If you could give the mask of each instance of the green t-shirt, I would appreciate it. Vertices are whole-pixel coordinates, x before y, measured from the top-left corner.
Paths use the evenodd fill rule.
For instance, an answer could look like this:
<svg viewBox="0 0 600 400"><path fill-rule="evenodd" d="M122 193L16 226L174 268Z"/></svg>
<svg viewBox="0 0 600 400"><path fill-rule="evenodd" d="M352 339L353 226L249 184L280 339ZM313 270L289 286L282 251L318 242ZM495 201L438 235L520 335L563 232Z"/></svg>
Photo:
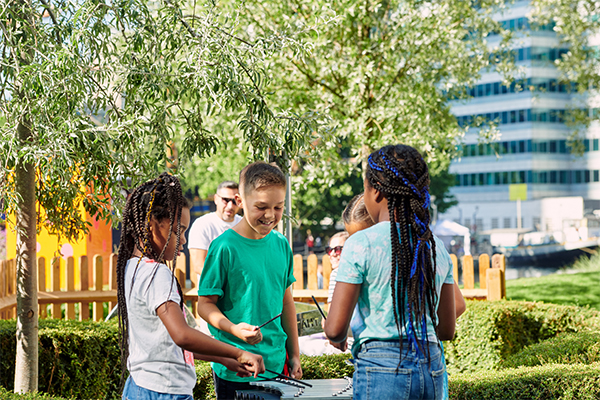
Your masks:
<svg viewBox="0 0 600 400"><path fill-rule="evenodd" d="M198 296L218 295L217 307L234 324L242 322L258 326L282 312L285 291L295 280L293 273L293 255L287 240L281 233L273 231L264 238L257 240L245 238L232 229L224 232L210 244L199 284ZM281 318L277 319L261 328L263 340L255 345L248 344L234 336L209 325L209 329L216 339L253 353L262 355L267 369L279 372L283 371L286 355L286 344L287 336L282 327ZM253 378L241 378L220 364L213 363L213 370L220 378L230 381L244 382L254 380Z"/></svg>

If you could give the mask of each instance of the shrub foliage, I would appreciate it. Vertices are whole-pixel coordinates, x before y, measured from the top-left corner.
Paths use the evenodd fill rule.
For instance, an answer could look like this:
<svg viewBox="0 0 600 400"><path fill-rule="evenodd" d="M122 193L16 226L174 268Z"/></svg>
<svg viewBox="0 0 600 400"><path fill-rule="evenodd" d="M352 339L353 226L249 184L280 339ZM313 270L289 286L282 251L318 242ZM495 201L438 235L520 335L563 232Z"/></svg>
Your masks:
<svg viewBox="0 0 600 400"><path fill-rule="evenodd" d="M449 373L472 372L498 368L503 360L527 347L562 333L572 333L600 326L600 313L594 310L572 306L562 306L531 302L501 301L496 302L482 301L468 301L467 310L458 320L455 339L445 343L445 352Z"/></svg>
<svg viewBox="0 0 600 400"><path fill-rule="evenodd" d="M469 302L466 313L458 320L456 339L445 344L445 348L450 379L450 399L482 398L517 398L568 399L580 392L580 398L586 398L600 392L600 344L600 334L594 332L600 325L600 313L590 309L539 303L503 301L499 302ZM118 344L118 329L115 323L104 323L51 320L39 320L39 342L39 390L51 396L82 399L116 398L120 377L120 364ZM301 357L304 379L330 379L353 375L353 367L348 361L351 355L344 354L335 356ZM1 395L13 390L16 321L0 321L0 386L5 389ZM199 399L215 399L210 363L196 362L196 370L198 379L193 396ZM41 396L28 398L52 398ZM512 368L523 365L531 367Z"/></svg>
<svg viewBox="0 0 600 400"><path fill-rule="evenodd" d="M451 377L449 381L449 398L453 400L481 399L492 400L516 400L527 399L546 400L597 399L600 392L600 363L595 363L591 365L569 365L551 364L534 367L525 367L495 371L489 370L466 374L458 374Z"/></svg>
<svg viewBox="0 0 600 400"><path fill-rule="evenodd" d="M521 366L533 366L549 364L588 364L600 362L600 333L584 331L582 332L563 334L539 343L530 346L500 362L500 368L515 368Z"/></svg>
<svg viewBox="0 0 600 400"><path fill-rule="evenodd" d="M115 323L66 321L43 319L39 321L39 391L57 396L79 398L107 398L114 397L120 380L120 369L118 339L118 328ZM6 373L0 374L0 386L13 391L14 385L16 338L16 320L0 321L0 367Z"/></svg>

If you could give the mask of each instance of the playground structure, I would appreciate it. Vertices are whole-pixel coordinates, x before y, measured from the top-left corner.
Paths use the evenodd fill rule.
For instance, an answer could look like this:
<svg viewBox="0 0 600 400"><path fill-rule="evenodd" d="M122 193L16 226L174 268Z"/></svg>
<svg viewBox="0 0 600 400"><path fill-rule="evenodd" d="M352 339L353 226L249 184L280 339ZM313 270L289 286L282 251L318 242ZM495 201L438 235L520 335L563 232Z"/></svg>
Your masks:
<svg viewBox="0 0 600 400"><path fill-rule="evenodd" d="M42 223L41 229L36 238L37 246L36 252L38 259L42 258L46 260L51 260L57 257L61 257L65 262L70 256L74 259L78 259L82 256L89 255L99 255L108 260L113 250L112 237L112 229L110 223L104 221L100 221L86 213L82 204L80 207L80 214L89 223L89 229L87 234L82 236L79 240L72 242L67 242L61 239L56 235L51 235ZM14 215L8 218L6 229L6 239L7 259L10 260L16 258L16 231L10 222L14 220ZM46 278L46 287L53 287L54 283L51 280L51 267L52 263L47 263L44 275ZM93 265L89 263L86 275L89 279L87 287L91 287L94 283L92 279L93 273L92 272ZM104 267L102 280L105 284L109 282L109 269ZM60 287L67 287L67 275L62 275ZM80 282L80 269L76 268L74 272L75 274L74 279ZM44 211L40 208L41 215L44 215Z"/></svg>
<svg viewBox="0 0 600 400"><path fill-rule="evenodd" d="M58 318L101 321L105 318L104 303L108 303L108 311L116 305L117 297L116 286L116 265L117 257L114 253L105 258L99 254L92 257L82 255L78 257L54 258L48 263L46 257L39 257L37 261L38 275L38 301L40 318ZM505 297L505 257L498 253L490 259L489 255L483 253L479 258L479 266L480 288L476 289L473 256L462 257L462 274L464 283L463 296L468 299L489 300L499 300ZM297 254L294 258L294 274L296 281L293 286L293 295L296 302L312 303L312 295L320 302L326 303L328 290L318 289L317 282L318 259L316 255L310 255L307 260L307 285L305 286L303 258ZM0 261L0 319L11 319L16 317L16 263L14 259ZM182 253L178 260L175 275L182 285L185 300L191 303L192 310L197 319L197 292L196 273L186 276L185 265L185 257ZM328 289L331 265L328 256L323 256L323 287ZM454 277L458 276L458 259L452 254Z"/></svg>

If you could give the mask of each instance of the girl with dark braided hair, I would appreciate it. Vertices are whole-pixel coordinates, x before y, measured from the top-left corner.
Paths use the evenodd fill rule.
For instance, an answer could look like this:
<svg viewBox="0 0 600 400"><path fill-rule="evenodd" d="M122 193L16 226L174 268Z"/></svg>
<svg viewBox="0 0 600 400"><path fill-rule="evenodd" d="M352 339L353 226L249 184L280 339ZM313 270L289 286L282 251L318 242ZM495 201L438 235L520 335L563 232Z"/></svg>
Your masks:
<svg viewBox="0 0 600 400"><path fill-rule="evenodd" d="M384 146L369 156L364 185L364 203L375 225L352 235L345 244L338 270L337 281L325 328L326 335L337 348L345 349L348 326L352 328L354 339L352 350L355 360L354 399L441 399L448 395L444 385L445 370L440 342L454 337L456 314L451 260L442 243L429 229L429 175L427 165L417 150L407 145Z"/></svg>
<svg viewBox="0 0 600 400"><path fill-rule="evenodd" d="M128 199L124 210L117 266L119 324L122 367L122 382L127 368L130 372L123 391L123 399L193 399L192 392L197 380L194 365L194 358L221 363L241 376L255 376L264 371L263 358L218 341L188 326L185 319L183 304L183 295L179 283L165 262L172 261L175 269L176 260L186 241L184 234L190 223L190 206L183 196L179 180L165 172L156 179L147 182L135 189Z"/></svg>

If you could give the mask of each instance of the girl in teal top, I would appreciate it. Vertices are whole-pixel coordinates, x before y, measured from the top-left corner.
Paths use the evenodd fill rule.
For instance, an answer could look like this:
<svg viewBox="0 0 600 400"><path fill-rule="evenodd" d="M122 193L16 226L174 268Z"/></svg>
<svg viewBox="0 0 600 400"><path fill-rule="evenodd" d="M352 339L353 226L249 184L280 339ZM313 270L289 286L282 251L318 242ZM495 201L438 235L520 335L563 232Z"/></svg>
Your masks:
<svg viewBox="0 0 600 400"><path fill-rule="evenodd" d="M364 203L376 225L351 236L346 243L340 263L337 282L325 327L328 338L339 348L345 349L347 328L351 326L354 338L353 354L355 358L354 399L442 399L447 392L444 386L445 367L439 341L451 339L454 335L455 324L454 283L450 258L440 241L434 237L429 227L429 176L427 166L420 154L413 147L399 145L384 147L370 155L366 173ZM357 312L351 317L356 304Z"/></svg>

